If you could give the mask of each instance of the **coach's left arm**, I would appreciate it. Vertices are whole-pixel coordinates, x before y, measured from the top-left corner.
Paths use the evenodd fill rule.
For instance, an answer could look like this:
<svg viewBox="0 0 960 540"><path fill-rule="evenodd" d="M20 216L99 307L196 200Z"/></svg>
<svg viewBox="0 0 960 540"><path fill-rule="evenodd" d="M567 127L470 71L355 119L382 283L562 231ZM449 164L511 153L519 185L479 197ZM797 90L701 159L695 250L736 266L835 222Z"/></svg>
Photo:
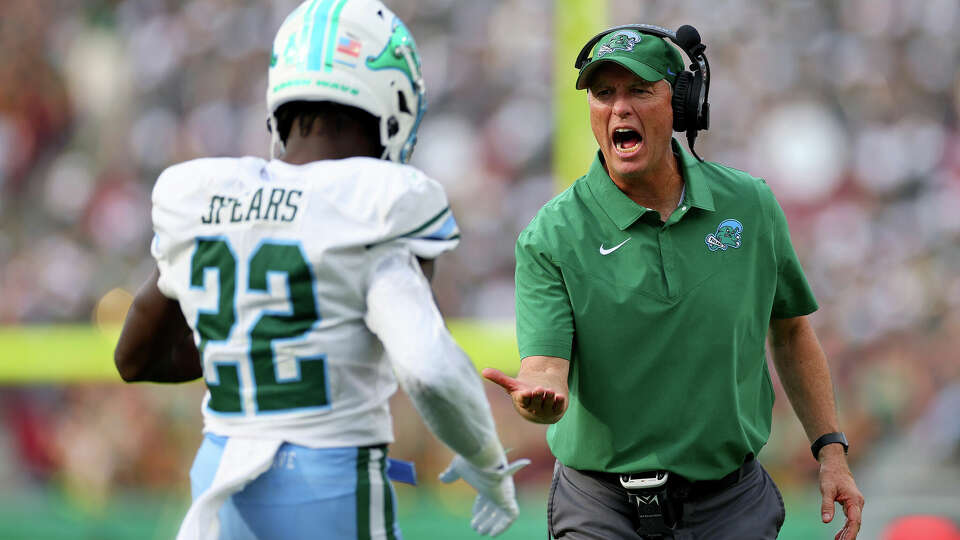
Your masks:
<svg viewBox="0 0 960 540"><path fill-rule="evenodd" d="M191 381L202 376L202 368L198 351L194 343L192 332L185 320L178 302L163 295L157 285L160 272L156 269L137 293L128 313L116 348L114 360L119 373L125 382L147 381L171 383Z"/></svg>
<svg viewBox="0 0 960 540"><path fill-rule="evenodd" d="M814 441L824 434L839 431L839 427L831 378L825 355L806 315L787 319L772 319L770 325L770 339L774 364L787 395L810 441ZM830 444L823 447L819 454L820 469L819 478L822 497L822 520L827 523L833 520L835 502L842 504L846 518L846 523L836 536L836 540L851 540L856 538L861 526L861 518L864 499L855 482L847 462L844 448L838 444Z"/></svg>

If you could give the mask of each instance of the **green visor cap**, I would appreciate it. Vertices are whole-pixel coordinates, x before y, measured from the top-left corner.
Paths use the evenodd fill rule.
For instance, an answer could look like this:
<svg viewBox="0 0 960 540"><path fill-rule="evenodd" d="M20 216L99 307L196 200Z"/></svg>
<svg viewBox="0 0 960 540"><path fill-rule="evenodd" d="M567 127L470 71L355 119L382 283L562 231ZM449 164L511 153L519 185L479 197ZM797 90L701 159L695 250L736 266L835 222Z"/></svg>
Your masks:
<svg viewBox="0 0 960 540"><path fill-rule="evenodd" d="M683 70L683 60L679 52L660 37L643 33L632 29L624 29L611 32L599 40L591 53L591 60L581 68L576 84L578 91L589 87L589 80L594 71L605 62L614 62L624 67L642 79L653 82L665 79L673 87L678 74Z"/></svg>

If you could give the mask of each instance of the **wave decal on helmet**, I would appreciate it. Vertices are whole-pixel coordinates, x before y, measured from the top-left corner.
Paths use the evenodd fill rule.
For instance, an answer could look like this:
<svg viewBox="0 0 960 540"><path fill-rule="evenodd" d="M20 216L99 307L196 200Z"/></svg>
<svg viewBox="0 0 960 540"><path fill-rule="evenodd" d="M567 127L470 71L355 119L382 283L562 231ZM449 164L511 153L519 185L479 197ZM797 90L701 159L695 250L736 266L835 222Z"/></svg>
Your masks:
<svg viewBox="0 0 960 540"><path fill-rule="evenodd" d="M398 70L405 74L417 94L417 99L415 119L408 138L403 144L399 157L400 162L408 162L416 143L419 126L426 109L425 96L425 86L422 78L420 61L412 35L402 21L395 16L391 24L392 30L390 38L378 55L366 57L366 66L373 71L392 69ZM413 115L413 112L400 110Z"/></svg>
<svg viewBox="0 0 960 540"><path fill-rule="evenodd" d="M390 38L382 51L377 56L369 56L366 60L366 66L372 70L398 69L406 74L412 85L417 86L423 83L420 74L420 62L415 50L415 44L409 31L399 18L394 18L392 25L392 32Z"/></svg>

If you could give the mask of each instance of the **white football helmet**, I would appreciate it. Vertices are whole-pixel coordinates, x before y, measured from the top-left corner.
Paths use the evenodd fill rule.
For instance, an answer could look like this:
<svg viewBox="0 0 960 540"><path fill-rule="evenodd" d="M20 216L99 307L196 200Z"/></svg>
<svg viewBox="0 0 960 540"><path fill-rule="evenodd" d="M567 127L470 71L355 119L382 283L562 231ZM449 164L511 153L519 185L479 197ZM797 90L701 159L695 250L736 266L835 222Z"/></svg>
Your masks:
<svg viewBox="0 0 960 540"><path fill-rule="evenodd" d="M380 142L384 149L382 158L402 163L408 162L416 141L416 133L426 108L425 90L420 67L420 61L413 38L401 20L378 0L307 0L294 10L281 25L274 42L268 75L267 101L268 119L273 136L270 156L280 141L277 133L275 111L285 103L293 101L329 101L362 109L379 119Z"/></svg>

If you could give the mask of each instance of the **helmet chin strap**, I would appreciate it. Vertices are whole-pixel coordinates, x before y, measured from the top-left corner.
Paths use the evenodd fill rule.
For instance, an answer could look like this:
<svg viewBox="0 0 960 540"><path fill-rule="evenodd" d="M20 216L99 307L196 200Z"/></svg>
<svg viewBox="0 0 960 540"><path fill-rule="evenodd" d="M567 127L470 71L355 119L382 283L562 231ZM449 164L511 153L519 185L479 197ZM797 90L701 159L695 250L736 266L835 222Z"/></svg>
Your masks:
<svg viewBox="0 0 960 540"><path fill-rule="evenodd" d="M285 146L279 135L276 118L274 114L271 114L268 119L269 130L271 134L270 151L270 158L271 160L282 157L285 152ZM279 147L279 152L276 151Z"/></svg>

